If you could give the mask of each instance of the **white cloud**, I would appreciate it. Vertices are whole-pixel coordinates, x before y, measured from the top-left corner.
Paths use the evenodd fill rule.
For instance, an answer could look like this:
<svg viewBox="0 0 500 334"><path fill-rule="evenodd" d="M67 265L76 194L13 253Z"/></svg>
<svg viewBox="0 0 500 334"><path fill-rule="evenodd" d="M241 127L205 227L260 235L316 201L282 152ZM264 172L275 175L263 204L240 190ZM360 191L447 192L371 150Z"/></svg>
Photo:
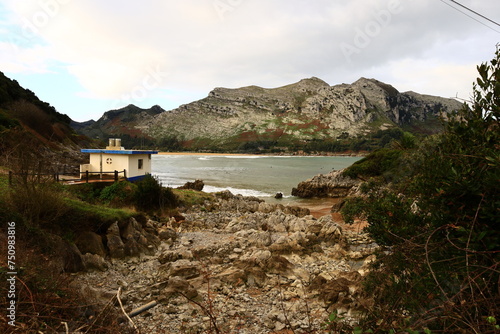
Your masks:
<svg viewBox="0 0 500 334"><path fill-rule="evenodd" d="M31 47L25 48L17 45L13 42L0 42L0 62L2 65L1 71L13 73L46 73L50 71L50 63L54 61L49 48L39 45L35 45Z"/></svg>
<svg viewBox="0 0 500 334"><path fill-rule="evenodd" d="M445 97L452 97L469 98L469 95L472 91L472 84L475 78L477 72L473 63L465 64L444 63L439 59L431 60L406 59L393 63L390 67L390 75L392 79L392 84L401 91L411 90L417 92L438 95Z"/></svg>
<svg viewBox="0 0 500 334"><path fill-rule="evenodd" d="M1 45L3 70L7 72L49 72L53 63L66 64L68 73L76 78L85 91L74 92L82 96L113 101L139 91L153 68L160 69L162 78L148 94L156 96L165 89L185 97L207 92L216 86L235 87L254 84L269 87L283 85L315 75L332 84L354 81L362 76L373 77L393 85L397 88L431 94L467 94L470 90L475 65L492 57L499 34L440 2L433 0L389 0L343 1L318 0L313 2L302 0L193 0L189 1L153 0L134 2L89 0L84 2L67 0L5 0L10 13L10 23L17 22L20 33L36 32L14 52L6 50L6 42ZM465 4L488 16L500 12L500 2L464 0ZM348 57L342 50L341 45L350 45L358 49Z"/></svg>

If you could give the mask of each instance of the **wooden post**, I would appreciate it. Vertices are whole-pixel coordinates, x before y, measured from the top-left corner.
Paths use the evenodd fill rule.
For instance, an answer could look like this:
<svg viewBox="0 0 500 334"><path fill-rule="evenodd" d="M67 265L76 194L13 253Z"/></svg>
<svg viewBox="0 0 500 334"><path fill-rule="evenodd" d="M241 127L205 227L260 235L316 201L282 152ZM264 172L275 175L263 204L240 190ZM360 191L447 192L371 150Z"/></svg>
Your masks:
<svg viewBox="0 0 500 334"><path fill-rule="evenodd" d="M86 173L86 183L90 182L89 181L89 171L88 170L84 173Z"/></svg>
<svg viewBox="0 0 500 334"><path fill-rule="evenodd" d="M114 181L117 182L118 182L118 172L116 169L114 172Z"/></svg>
<svg viewBox="0 0 500 334"><path fill-rule="evenodd" d="M125 180L127 180L126 168L125 170L124 168L124 172L123 170Z"/></svg>

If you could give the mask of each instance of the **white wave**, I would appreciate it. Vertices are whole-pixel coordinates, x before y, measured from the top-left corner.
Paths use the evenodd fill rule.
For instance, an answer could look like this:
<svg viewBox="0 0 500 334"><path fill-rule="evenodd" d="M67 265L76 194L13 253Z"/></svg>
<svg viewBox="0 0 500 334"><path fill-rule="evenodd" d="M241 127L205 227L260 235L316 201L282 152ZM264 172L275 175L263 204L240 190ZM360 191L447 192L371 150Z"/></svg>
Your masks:
<svg viewBox="0 0 500 334"><path fill-rule="evenodd" d="M255 155L228 155L226 156L222 156L220 157L231 159L256 159L267 158L271 156Z"/></svg>
<svg viewBox="0 0 500 334"><path fill-rule="evenodd" d="M206 192L210 193L223 191L228 190L233 194L235 195L239 194L244 196L265 197L271 197L275 195L264 192L252 189L242 189L231 187L221 187L205 185L203 191Z"/></svg>
<svg viewBox="0 0 500 334"><path fill-rule="evenodd" d="M267 197L272 197L276 194L272 194L257 190L253 189L244 189L232 187L227 187L213 186L205 184L203 191L208 193L212 193L217 192L228 190L235 195L240 194L244 196ZM175 188L182 186L187 182L191 182L189 180L170 177L166 177L155 173L156 176L158 176L160 181L164 187L168 187Z"/></svg>

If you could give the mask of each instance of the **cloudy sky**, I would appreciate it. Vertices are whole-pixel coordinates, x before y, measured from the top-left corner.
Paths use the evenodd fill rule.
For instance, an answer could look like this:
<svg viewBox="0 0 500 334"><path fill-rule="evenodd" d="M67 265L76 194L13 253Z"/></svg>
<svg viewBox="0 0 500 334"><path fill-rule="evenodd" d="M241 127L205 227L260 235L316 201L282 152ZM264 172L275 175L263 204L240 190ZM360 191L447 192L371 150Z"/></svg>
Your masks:
<svg viewBox="0 0 500 334"><path fill-rule="evenodd" d="M131 1L105 0L3 0L0 4L0 70L76 121L98 119L105 111L122 107L131 103L144 108L157 104L167 110L203 98L215 87L235 88L250 85L273 88L315 76L333 85L353 82L362 77L375 78L392 85L400 91L412 91L439 96L469 98L476 75L476 65L493 59L496 44L500 41L500 26L470 12L449 0L153 0ZM457 1L496 22L500 22L500 0L459 0Z"/></svg>

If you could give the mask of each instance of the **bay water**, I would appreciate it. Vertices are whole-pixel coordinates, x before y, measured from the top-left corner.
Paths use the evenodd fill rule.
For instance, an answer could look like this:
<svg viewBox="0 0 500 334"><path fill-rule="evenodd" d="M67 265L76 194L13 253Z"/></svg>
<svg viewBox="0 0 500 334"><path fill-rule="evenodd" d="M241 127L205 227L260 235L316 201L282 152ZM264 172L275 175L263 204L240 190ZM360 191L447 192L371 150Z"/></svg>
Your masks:
<svg viewBox="0 0 500 334"><path fill-rule="evenodd" d="M235 194L240 194L246 196L255 196L270 202L276 201L274 197L276 193L280 192L284 195L283 204L299 204L304 201L291 196L292 188L297 186L301 182L313 177L318 174L325 174L333 170L338 170L349 166L361 158L346 156L275 156L253 155L173 154L161 154L152 156L152 174L158 177L163 186L175 188L198 179L203 180L205 185L203 192L215 192L228 190Z"/></svg>

